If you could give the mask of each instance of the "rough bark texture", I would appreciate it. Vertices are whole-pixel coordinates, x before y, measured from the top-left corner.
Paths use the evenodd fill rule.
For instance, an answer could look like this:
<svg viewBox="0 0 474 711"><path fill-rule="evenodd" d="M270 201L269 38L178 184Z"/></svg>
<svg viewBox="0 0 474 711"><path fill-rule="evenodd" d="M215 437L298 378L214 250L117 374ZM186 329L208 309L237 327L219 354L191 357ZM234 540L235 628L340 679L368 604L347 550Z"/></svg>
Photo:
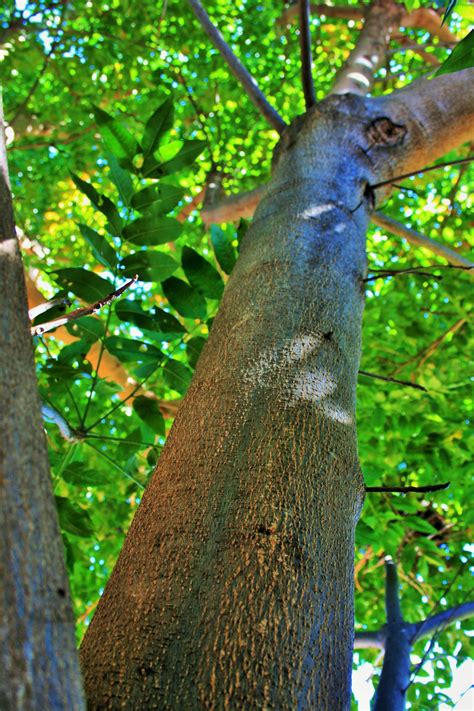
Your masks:
<svg viewBox="0 0 474 711"><path fill-rule="evenodd" d="M157 470L135 518L122 553L83 643L82 658L91 708L216 708L293 708L344 709L349 707L353 624L353 536L363 496L363 485L357 455L355 419L355 391L359 357L365 269L365 234L371 202L367 186L390 174L400 161L416 127L389 128L390 120L373 108L371 100L346 96L329 98L285 131L277 153L275 174L250 228L189 392L177 418Z"/></svg>
<svg viewBox="0 0 474 711"><path fill-rule="evenodd" d="M256 213L192 383L83 644L82 658L91 709L299 708L326 711L349 708L353 623L353 535L363 496L363 483L358 462L355 421L355 391L360 349L365 267L365 232L374 196L370 186L426 164L472 135L472 96L452 94L456 81L473 78L471 72L430 82L376 100L347 95L331 97L297 120L284 132L276 154L274 176ZM443 93L454 96L455 109Z"/></svg>
<svg viewBox="0 0 474 711"><path fill-rule="evenodd" d="M51 487L49 468L33 361L23 270L16 237L7 173L2 119L0 121L0 404L0 538L1 584L0 593L1 615L0 638L1 655L0 668L0 708L4 711L38 709L79 710L84 708L69 588L63 557L63 549Z"/></svg>

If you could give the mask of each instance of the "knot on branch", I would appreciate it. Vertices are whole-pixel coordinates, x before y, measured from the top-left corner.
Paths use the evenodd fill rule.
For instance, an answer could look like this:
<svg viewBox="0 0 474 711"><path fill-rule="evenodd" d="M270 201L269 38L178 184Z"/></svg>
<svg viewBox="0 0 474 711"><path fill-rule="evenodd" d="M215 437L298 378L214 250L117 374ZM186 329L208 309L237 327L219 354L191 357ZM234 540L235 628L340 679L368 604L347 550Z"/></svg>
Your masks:
<svg viewBox="0 0 474 711"><path fill-rule="evenodd" d="M367 129L367 135L370 141L371 146L376 145L395 146L401 144L408 130L404 126L393 123L388 117L379 117L370 124Z"/></svg>

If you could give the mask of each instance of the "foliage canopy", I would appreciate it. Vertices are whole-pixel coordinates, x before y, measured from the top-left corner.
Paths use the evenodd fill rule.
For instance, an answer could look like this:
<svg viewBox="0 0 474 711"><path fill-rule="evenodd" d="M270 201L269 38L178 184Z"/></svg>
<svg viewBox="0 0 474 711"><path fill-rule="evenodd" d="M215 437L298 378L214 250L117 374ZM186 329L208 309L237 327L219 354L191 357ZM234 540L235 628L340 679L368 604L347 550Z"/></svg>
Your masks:
<svg viewBox="0 0 474 711"><path fill-rule="evenodd" d="M103 300L129 280L138 277L117 299L51 333L35 336L39 382L50 449L52 473L80 637L110 572L209 331L227 277L235 261L244 224L203 227L196 207L214 180L218 190L241 192L266 182L278 134L263 123L183 3L83 2L13 3L2 20L5 110L9 126L11 178L32 306L42 299L69 297L74 308ZM373 629L384 623L381 567L386 553L399 560L405 615L414 620L426 616L431 608L462 604L470 592L467 540L473 513L470 509L469 466L474 448L468 433L472 396L469 356L473 349L465 323L473 301L469 274L433 268L444 260L375 226L367 235L370 270L422 267L424 274L385 275L367 282L362 370L419 383L427 392L361 377L358 390L359 449L367 485L421 485L452 481L449 490L425 495L369 494L356 534L356 623ZM287 121L303 111L296 23L283 19L281 4L215 0L206 5L228 41ZM466 255L472 230L468 166L446 167L402 181L383 208L385 213ZM386 64L377 73L374 94L404 86L448 58L451 45L421 28L408 28L395 35ZM311 25L317 100L324 96L355 42L361 21L314 14ZM468 637L451 626L438 635L433 649L437 678L410 690L409 699L420 708L431 706L434 692L449 686L450 664L445 655L455 652L459 663L468 656ZM446 26L460 38L466 35L471 10L461 2L446 18ZM465 146L445 159L465 157L473 149ZM56 312L48 310L35 321L51 320Z"/></svg>

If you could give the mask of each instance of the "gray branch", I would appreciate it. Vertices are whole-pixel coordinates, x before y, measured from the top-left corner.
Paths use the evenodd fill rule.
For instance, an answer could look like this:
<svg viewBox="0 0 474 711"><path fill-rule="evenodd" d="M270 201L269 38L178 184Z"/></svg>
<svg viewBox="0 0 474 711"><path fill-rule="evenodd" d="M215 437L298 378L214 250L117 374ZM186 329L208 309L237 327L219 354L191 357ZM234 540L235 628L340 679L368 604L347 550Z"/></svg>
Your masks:
<svg viewBox="0 0 474 711"><path fill-rule="evenodd" d="M380 630L374 631L367 631L355 632L354 649L378 648L379 649L384 650L385 646L385 635L382 627Z"/></svg>
<svg viewBox="0 0 474 711"><path fill-rule="evenodd" d="M376 212L371 215L371 221L378 226L389 231L398 236L404 238L411 243L424 248L447 260L451 263L458 266L474 267L474 263L467 259L448 247L434 240L411 228L409 228L402 223L380 212Z"/></svg>
<svg viewBox="0 0 474 711"><path fill-rule="evenodd" d="M204 8L199 0L188 0L199 22L214 45L222 55L234 75L241 84L249 97L259 111L274 129L281 133L287 125L275 109L270 104L254 79L229 47L218 28L213 24Z"/></svg>
<svg viewBox="0 0 474 711"><path fill-rule="evenodd" d="M424 637L432 634L443 629L448 625L460 620L468 618L474 615L474 601L469 601L438 613L425 619L425 620L416 624L416 631L411 641L413 645L418 640Z"/></svg>

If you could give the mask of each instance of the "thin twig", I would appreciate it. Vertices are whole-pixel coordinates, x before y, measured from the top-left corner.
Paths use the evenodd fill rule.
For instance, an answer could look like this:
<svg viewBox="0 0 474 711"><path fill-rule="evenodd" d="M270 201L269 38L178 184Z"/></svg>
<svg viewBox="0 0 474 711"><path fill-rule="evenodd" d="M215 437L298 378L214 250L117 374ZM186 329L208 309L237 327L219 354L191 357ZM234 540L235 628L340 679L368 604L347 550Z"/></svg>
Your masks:
<svg viewBox="0 0 474 711"><path fill-rule="evenodd" d="M208 15L199 0L188 0L197 18L211 41L221 54L234 75L241 84L249 97L258 110L276 131L281 134L287 125L275 109L270 104L263 93L258 87L256 82L227 44L218 28L212 23Z"/></svg>
<svg viewBox="0 0 474 711"><path fill-rule="evenodd" d="M445 259L451 264L454 265L473 267L473 263L448 247L443 245L415 230L394 219L380 212L376 212L371 215L371 221L378 226L393 233L405 239L412 244L425 248Z"/></svg>
<svg viewBox="0 0 474 711"><path fill-rule="evenodd" d="M412 268L396 269L369 269L369 271L373 273L373 276L367 277L362 281L367 282L380 278L383 278L391 276L396 276L402 274L412 274L425 276L439 280L442 280L441 276L429 272L421 271L419 268L413 267ZM468 271L474 269L474 266L468 266L451 264L443 265L431 264L426 268L443 269L455 269Z"/></svg>
<svg viewBox="0 0 474 711"><path fill-rule="evenodd" d="M31 336L38 336L65 324L72 320L74 320L97 312L104 306L110 303L121 295L125 291L139 278L135 276L121 287L111 293L103 299L87 307L79 308L69 313L58 319L36 326L32 327L31 332Z"/></svg>
<svg viewBox="0 0 474 711"><path fill-rule="evenodd" d="M425 272L420 270L416 268L407 268L409 269L393 270L373 270L377 273L362 280L366 283L381 278L391 277L403 274L411 274L421 276L425 276L439 281L443 278L439 275L436 275L429 272Z"/></svg>
<svg viewBox="0 0 474 711"><path fill-rule="evenodd" d="M427 392L426 388L418 384L393 378L394 377L384 376L362 370L359 370L359 374L369 377L382 380L388 382L392 382L397 384Z"/></svg>
<svg viewBox="0 0 474 711"><path fill-rule="evenodd" d="M442 334L431 343L416 354L408 359L397 367L393 372L393 375L395 375L404 369L409 364L413 362L418 361L416 368L420 368L433 354L443 342L449 334L457 332L466 322L466 318L461 318L451 326Z"/></svg>
<svg viewBox="0 0 474 711"><path fill-rule="evenodd" d="M474 155L468 157L451 161L447 161L426 167L422 169L403 174L398 175L370 186L371 189L377 189L384 186L393 184L395 181L404 179L418 174L432 171L437 169L455 165L462 165L474 161Z"/></svg>
<svg viewBox="0 0 474 711"><path fill-rule="evenodd" d="M366 492L377 492L402 493L417 492L415 493L431 492L440 490L444 490L450 486L450 482L445 482L445 483L436 485L420 486L383 487L383 486L378 487L374 487L366 486L365 488Z"/></svg>
<svg viewBox="0 0 474 711"><path fill-rule="evenodd" d="M310 5L309 0L299 0L300 41L301 55L301 65L302 83L306 108L308 109L315 105L316 101L312 71L311 33L310 32Z"/></svg>

